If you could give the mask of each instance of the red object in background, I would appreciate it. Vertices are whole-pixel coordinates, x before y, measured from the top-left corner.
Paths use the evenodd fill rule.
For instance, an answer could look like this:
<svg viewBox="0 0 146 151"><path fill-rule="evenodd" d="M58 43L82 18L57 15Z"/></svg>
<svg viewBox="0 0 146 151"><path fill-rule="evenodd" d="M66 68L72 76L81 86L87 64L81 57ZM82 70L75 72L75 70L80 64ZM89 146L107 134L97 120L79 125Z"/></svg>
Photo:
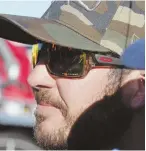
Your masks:
<svg viewBox="0 0 146 151"><path fill-rule="evenodd" d="M21 47L21 44L18 46L9 41L6 40L6 43L18 61L20 65L20 74L18 80L19 83L21 83L21 86L17 84L14 84L7 87L3 89L3 91L2 95L9 100L15 101L14 100L26 101L26 103L33 103L35 101L34 98L33 93L31 88L27 82L27 79L29 74L31 70L31 67L30 62L27 55L27 48L24 46L22 45ZM0 60L0 73L2 80L3 81L7 80L7 73L6 73L4 60L1 57Z"/></svg>

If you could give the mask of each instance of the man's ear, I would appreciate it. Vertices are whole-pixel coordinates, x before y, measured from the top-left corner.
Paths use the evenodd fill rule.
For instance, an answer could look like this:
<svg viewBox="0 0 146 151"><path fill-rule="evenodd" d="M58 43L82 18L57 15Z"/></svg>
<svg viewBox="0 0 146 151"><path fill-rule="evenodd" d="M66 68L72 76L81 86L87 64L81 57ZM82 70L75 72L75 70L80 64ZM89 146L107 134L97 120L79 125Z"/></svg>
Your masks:
<svg viewBox="0 0 146 151"><path fill-rule="evenodd" d="M124 76L124 77L121 84L123 85L121 85L122 95L122 101L127 105L133 108L134 109L136 109L143 106L145 103L145 75L143 71L135 70L131 71L128 75Z"/></svg>

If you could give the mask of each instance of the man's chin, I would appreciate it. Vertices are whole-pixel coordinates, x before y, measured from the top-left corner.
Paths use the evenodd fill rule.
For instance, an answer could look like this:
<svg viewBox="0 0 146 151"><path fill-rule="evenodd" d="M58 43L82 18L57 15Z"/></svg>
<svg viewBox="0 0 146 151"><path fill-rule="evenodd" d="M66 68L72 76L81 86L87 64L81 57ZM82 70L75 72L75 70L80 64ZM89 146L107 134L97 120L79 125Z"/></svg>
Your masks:
<svg viewBox="0 0 146 151"><path fill-rule="evenodd" d="M63 150L67 149L67 137L64 136L65 132L63 131L66 129L62 128L56 128L56 129L52 127L49 127L50 126L47 124L47 120L43 121L39 123L36 123L35 127L34 128L34 136L36 140L38 145L43 149L48 150L48 149L55 150ZM47 125L48 125L48 127L46 126Z"/></svg>

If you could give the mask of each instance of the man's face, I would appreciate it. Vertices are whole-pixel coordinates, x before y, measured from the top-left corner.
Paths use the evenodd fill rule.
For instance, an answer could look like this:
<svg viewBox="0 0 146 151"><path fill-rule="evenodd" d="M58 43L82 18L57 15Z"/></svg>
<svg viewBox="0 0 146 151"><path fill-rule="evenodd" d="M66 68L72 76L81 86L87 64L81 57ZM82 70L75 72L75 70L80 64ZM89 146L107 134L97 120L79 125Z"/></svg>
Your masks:
<svg viewBox="0 0 146 151"><path fill-rule="evenodd" d="M34 88L36 88L35 93L36 100L38 105L36 111L36 117L35 136L37 140L41 147L53 149L67 148L67 139L70 131L73 125L80 115L89 107L94 103L101 100L107 95L115 93L118 84L114 84L115 77L111 69L106 69L102 68L96 69L91 70L84 78L78 79L53 78L48 72L45 65L41 62L36 65L36 66L33 70L28 79L29 84Z"/></svg>

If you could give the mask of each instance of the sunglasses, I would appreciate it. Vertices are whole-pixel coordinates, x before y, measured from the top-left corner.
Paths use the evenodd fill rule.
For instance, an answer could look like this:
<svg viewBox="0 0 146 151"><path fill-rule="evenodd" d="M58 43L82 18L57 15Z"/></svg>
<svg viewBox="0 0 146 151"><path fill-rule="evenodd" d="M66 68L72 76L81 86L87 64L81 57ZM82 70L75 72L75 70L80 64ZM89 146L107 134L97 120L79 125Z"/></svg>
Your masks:
<svg viewBox="0 0 146 151"><path fill-rule="evenodd" d="M64 47L52 44L47 44L45 43L40 45L38 44L34 45L32 49L32 59L33 67L35 67L39 61L45 63L46 67L50 74L52 74L54 76L68 78L80 78L86 76L91 69L96 68L121 68L125 67L121 64L120 57L118 54L110 51L105 53L94 53L90 51L84 51L66 47Z"/></svg>

